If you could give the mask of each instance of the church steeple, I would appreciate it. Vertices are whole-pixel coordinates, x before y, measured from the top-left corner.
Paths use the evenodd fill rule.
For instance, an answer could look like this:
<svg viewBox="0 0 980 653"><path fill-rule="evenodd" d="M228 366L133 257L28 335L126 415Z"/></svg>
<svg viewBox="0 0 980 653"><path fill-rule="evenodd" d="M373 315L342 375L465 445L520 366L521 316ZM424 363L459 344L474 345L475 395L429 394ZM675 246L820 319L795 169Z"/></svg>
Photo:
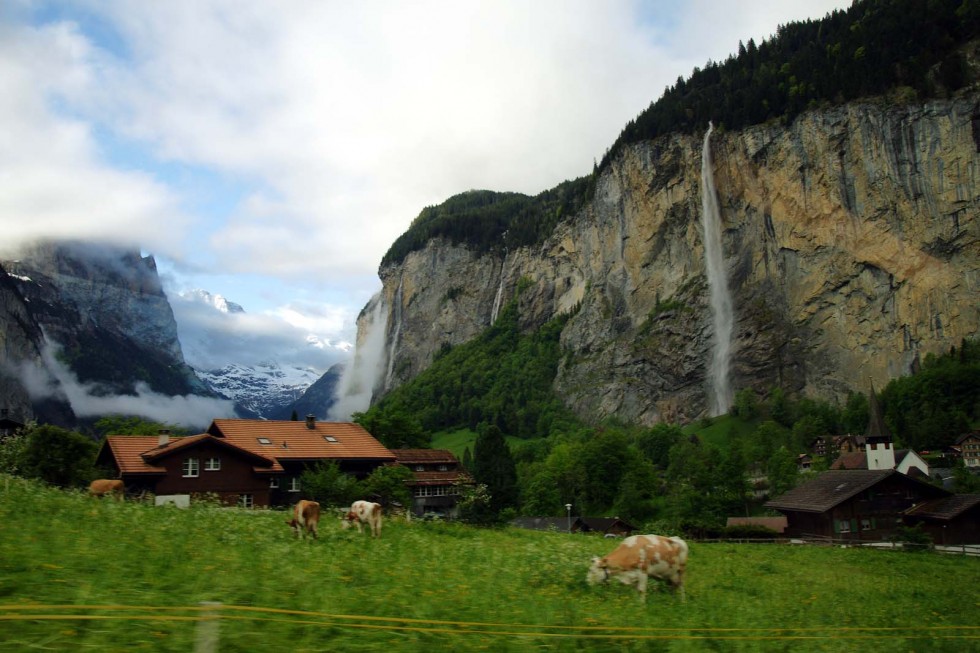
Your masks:
<svg viewBox="0 0 980 653"><path fill-rule="evenodd" d="M870 416L868 428L865 435L867 466L869 470L894 469L896 464L891 434L884 420L882 410L875 393L872 380L870 384L869 401L869 410Z"/></svg>

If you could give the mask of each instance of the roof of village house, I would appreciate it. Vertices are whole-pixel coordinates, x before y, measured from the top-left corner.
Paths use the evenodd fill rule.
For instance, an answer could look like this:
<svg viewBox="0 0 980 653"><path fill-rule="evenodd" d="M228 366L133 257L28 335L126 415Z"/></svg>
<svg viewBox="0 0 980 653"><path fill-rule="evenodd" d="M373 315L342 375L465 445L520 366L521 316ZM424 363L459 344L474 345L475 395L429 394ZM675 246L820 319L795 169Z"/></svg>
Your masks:
<svg viewBox="0 0 980 653"><path fill-rule="evenodd" d="M401 464L439 464L444 463L459 464L458 460L451 451L443 449L392 449L391 451L395 456L397 462Z"/></svg>
<svg viewBox="0 0 980 653"><path fill-rule="evenodd" d="M575 520L574 525L585 531L596 531L607 532L615 526L620 526L623 530L632 531L638 528L616 517L612 518L586 517L580 517Z"/></svg>
<svg viewBox="0 0 980 653"><path fill-rule="evenodd" d="M853 497L893 475L897 475L911 483L933 490L937 496L948 494L945 490L902 474L894 469L888 470L832 470L824 472L812 480L788 491L784 494L767 502L766 507L796 511L822 513Z"/></svg>
<svg viewBox="0 0 980 653"><path fill-rule="evenodd" d="M458 483L467 484L474 484L473 479L464 471L457 470L455 471L423 471L419 472L413 471L414 477L410 483L413 485L450 485Z"/></svg>
<svg viewBox="0 0 980 653"><path fill-rule="evenodd" d="M207 434L199 434L194 436L172 437L166 445L159 445L159 436L143 436L113 435L107 436L104 447L108 447L122 474L163 474L167 470L156 463L168 456L206 442L234 451L269 471L274 471L277 466L275 459L260 456L236 446L233 443L222 441Z"/></svg>
<svg viewBox="0 0 980 653"><path fill-rule="evenodd" d="M867 469L867 458L866 451L857 451L840 455L830 466L830 470L854 470ZM911 451L910 449L900 449L895 451L895 461L897 467Z"/></svg>
<svg viewBox="0 0 980 653"><path fill-rule="evenodd" d="M261 456L272 457L278 460L362 460L395 461L395 455L358 424L349 422L285 421L242 419L215 419L209 428L208 433Z"/></svg>
<svg viewBox="0 0 980 653"><path fill-rule="evenodd" d="M909 516L942 520L950 520L967 511L980 505L980 494L955 494L950 496L943 497L918 504L907 510L905 514Z"/></svg>
<svg viewBox="0 0 980 653"><path fill-rule="evenodd" d="M956 438L955 444L959 445L971 438L980 440L980 431L971 431L963 434Z"/></svg>

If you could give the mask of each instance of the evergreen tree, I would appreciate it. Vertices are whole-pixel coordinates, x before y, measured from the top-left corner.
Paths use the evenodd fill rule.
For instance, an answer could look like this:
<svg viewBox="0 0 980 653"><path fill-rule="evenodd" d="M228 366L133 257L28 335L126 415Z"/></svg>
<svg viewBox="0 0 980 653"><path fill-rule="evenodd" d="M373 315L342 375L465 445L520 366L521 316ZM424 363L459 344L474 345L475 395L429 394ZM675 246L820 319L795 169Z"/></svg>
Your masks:
<svg viewBox="0 0 980 653"><path fill-rule="evenodd" d="M505 508L516 506L518 495L516 467L514 460L501 430L495 425L481 425L474 447L473 475L478 484L485 485L490 495L490 508L496 515Z"/></svg>
<svg viewBox="0 0 980 653"><path fill-rule="evenodd" d="M27 431L22 437L26 437L27 442L21 463L22 474L29 478L36 478L60 487L83 487L96 477L94 462L98 447L93 441L78 433L51 425L41 425Z"/></svg>

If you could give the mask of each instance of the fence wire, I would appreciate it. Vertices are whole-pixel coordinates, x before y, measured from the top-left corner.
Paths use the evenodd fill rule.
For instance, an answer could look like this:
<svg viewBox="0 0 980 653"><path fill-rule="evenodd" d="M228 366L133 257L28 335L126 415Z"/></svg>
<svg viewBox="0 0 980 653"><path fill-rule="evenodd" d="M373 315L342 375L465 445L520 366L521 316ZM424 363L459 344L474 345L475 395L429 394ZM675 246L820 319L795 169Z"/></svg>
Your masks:
<svg viewBox="0 0 980 653"><path fill-rule="evenodd" d="M926 625L887 627L844 626L727 628L723 627L639 627L531 624L440 620L341 614L251 606L219 605L189 606L61 605L0 605L0 621L104 621L185 622L246 621L308 626L313 627L450 635L607 640L885 640L911 639L980 640L980 626L964 625Z"/></svg>

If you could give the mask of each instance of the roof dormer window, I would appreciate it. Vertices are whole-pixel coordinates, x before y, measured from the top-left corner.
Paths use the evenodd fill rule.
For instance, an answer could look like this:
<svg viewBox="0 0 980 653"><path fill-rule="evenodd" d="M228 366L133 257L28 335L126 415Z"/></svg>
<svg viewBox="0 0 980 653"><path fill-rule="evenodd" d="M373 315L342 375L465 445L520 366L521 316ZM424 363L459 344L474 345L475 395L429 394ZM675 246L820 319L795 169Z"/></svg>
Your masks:
<svg viewBox="0 0 980 653"><path fill-rule="evenodd" d="M259 444L264 445L271 445L271 440L268 438L262 437L258 437L257 440Z"/></svg>
<svg viewBox="0 0 980 653"><path fill-rule="evenodd" d="M325 441L332 443L335 443L339 441L334 437L329 435L324 435L326 436L323 436Z"/></svg>

